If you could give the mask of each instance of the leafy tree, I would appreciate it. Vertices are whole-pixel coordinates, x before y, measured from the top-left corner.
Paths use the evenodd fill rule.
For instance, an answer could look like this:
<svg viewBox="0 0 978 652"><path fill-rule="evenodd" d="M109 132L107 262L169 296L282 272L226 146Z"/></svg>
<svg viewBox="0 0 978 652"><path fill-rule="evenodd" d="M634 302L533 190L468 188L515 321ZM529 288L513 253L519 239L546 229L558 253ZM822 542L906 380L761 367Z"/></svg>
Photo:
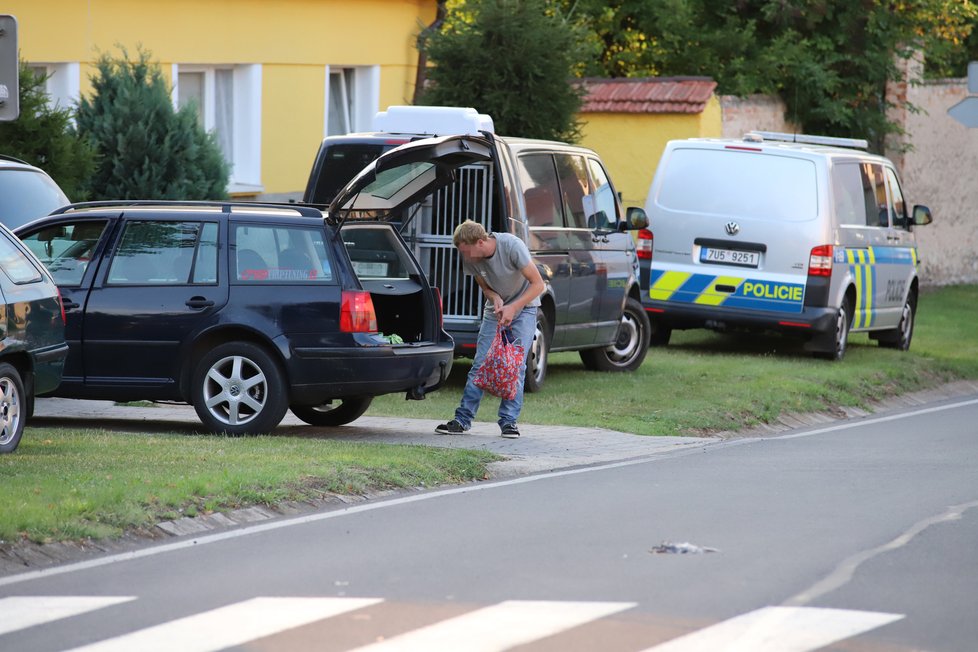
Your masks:
<svg viewBox="0 0 978 652"><path fill-rule="evenodd" d="M20 114L16 120L0 124L0 141L3 153L15 157L42 168L55 180L70 199L77 201L85 198L83 188L95 166L95 152L88 142L79 138L72 123L73 109L69 107L51 106L44 85L50 75L36 73L29 68L25 62L21 62L19 74L20 86L19 92Z"/></svg>
<svg viewBox="0 0 978 652"><path fill-rule="evenodd" d="M140 49L137 60L131 61L125 49L120 48L123 56L119 60L102 53L96 64L97 72L92 78L94 92L91 98L81 98L77 113L78 131L94 144L99 156L98 165L89 185L93 199L168 199L179 200L220 199L225 198L229 172L214 135L205 133L198 123L194 106L174 111L169 89L158 66L149 62L149 53Z"/></svg>
<svg viewBox="0 0 978 652"><path fill-rule="evenodd" d="M662 0L557 0L579 24L589 26L601 52L587 67L587 73L610 76L707 75L718 81L718 92L743 96L754 93L779 93L786 103L788 117L810 132L866 138L879 149L885 136L900 129L886 119L886 82L900 78L896 59L924 50L934 67L940 67L961 45L971 31L978 9L971 0Z"/></svg>
<svg viewBox="0 0 978 652"><path fill-rule="evenodd" d="M576 65L581 61L579 32L556 12L549 0L468 0L463 6L450 4L448 17L441 31L431 35L424 44L426 56L435 64L428 71L429 82L421 95L422 104L471 106L492 116L495 128L499 133L529 137L574 141L580 136L576 115L580 107L582 90L571 82Z"/></svg>

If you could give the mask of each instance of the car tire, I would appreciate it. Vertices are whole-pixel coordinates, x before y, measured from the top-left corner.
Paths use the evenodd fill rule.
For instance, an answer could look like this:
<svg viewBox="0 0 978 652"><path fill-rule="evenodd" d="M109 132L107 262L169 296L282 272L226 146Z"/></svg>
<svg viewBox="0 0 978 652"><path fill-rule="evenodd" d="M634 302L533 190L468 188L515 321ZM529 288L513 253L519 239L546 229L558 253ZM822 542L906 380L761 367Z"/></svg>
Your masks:
<svg viewBox="0 0 978 652"><path fill-rule="evenodd" d="M664 324L662 320L649 317L650 327L650 347L663 347L667 346L670 340L672 332L672 328Z"/></svg>
<svg viewBox="0 0 978 652"><path fill-rule="evenodd" d="M338 399L333 402L327 402L317 406L290 406L290 409L295 416L309 425L321 427L329 427L345 425L361 417L371 404L373 397L368 396L364 397L350 397Z"/></svg>
<svg viewBox="0 0 978 652"><path fill-rule="evenodd" d="M637 299L627 298L615 342L609 346L581 351L580 356L586 368L598 371L634 371L642 364L646 356L650 342L651 326L648 316Z"/></svg>
<svg viewBox="0 0 978 652"><path fill-rule="evenodd" d="M533 340L529 349L526 353L527 358L524 381L524 391L532 393L540 391L544 384L547 372L547 361L550 345L550 329L548 317L542 308L537 308L536 326Z"/></svg>
<svg viewBox="0 0 978 652"><path fill-rule="evenodd" d="M914 330L917 298L915 292L910 292L903 307L900 321L898 325L895 329L880 332L876 337L880 346L905 351L909 350Z"/></svg>
<svg viewBox="0 0 978 652"><path fill-rule="evenodd" d="M833 347L828 350L818 352L816 355L821 358L836 361L841 361L844 357L847 347L847 341L852 320L852 313L851 300L847 297L843 299L842 304L837 312L834 331L832 334Z"/></svg>
<svg viewBox="0 0 978 652"><path fill-rule="evenodd" d="M287 389L280 366L262 347L248 342L231 342L216 347L201 358L196 367L192 380L193 404L198 416L209 431L237 436L269 433L282 421L288 405Z"/></svg>
<svg viewBox="0 0 978 652"><path fill-rule="evenodd" d="M24 385L19 372L14 366L8 363L0 363L0 454L11 453L15 451L18 446L23 434L26 418L25 409L26 405Z"/></svg>

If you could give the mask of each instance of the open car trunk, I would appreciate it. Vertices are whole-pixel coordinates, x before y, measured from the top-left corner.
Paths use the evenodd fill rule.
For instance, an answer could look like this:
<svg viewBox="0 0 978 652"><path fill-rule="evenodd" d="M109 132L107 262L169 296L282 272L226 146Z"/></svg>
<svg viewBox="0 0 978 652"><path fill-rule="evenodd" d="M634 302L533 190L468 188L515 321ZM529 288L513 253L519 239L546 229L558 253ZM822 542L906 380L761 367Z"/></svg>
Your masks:
<svg viewBox="0 0 978 652"><path fill-rule="evenodd" d="M364 290L370 293L376 314L378 331L390 343L408 345L437 341L440 331L440 321L433 294L417 263L391 225L386 223L348 223L340 230L354 270Z"/></svg>

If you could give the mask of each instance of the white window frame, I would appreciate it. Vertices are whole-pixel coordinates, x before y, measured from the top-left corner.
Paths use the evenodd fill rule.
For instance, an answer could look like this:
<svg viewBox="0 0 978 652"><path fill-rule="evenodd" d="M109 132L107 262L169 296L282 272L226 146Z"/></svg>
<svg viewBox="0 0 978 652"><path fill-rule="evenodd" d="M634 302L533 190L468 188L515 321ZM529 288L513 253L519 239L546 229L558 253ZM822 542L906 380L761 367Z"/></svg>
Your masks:
<svg viewBox="0 0 978 652"><path fill-rule="evenodd" d="M48 103L51 108L72 109L77 105L80 98L80 62L27 62L30 68L43 69L49 76L45 83L45 90L49 96Z"/></svg>
<svg viewBox="0 0 978 652"><path fill-rule="evenodd" d="M344 106L350 106L349 114L342 117L348 131L344 133L369 131L374 117L380 107L380 66L333 66L325 65L324 91L323 136L342 135L338 133L330 133L329 126L330 117L331 79L333 75L343 75L344 71L353 70L352 84L341 84Z"/></svg>
<svg viewBox="0 0 978 652"><path fill-rule="evenodd" d="M257 194L265 191L261 179L261 134L262 66L258 64L232 65L172 64L171 76L173 87L172 101L175 108L179 106L179 73L199 72L204 74L204 94L202 110L205 131L212 131L216 126L216 70L232 70L232 106L233 115L231 140L232 156L228 162L231 168L228 189L229 194Z"/></svg>

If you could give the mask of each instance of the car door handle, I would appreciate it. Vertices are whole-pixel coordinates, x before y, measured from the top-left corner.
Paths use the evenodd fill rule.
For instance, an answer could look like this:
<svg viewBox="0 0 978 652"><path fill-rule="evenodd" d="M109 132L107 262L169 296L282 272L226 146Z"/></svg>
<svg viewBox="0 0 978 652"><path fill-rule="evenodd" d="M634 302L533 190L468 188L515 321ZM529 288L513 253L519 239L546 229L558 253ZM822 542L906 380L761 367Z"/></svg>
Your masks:
<svg viewBox="0 0 978 652"><path fill-rule="evenodd" d="M63 308L67 311L75 309L80 307L81 305L69 299L65 301L63 298L62 303Z"/></svg>
<svg viewBox="0 0 978 652"><path fill-rule="evenodd" d="M196 296L186 301L186 305L191 308L196 309L200 309L214 306L214 301L206 299L205 297Z"/></svg>

